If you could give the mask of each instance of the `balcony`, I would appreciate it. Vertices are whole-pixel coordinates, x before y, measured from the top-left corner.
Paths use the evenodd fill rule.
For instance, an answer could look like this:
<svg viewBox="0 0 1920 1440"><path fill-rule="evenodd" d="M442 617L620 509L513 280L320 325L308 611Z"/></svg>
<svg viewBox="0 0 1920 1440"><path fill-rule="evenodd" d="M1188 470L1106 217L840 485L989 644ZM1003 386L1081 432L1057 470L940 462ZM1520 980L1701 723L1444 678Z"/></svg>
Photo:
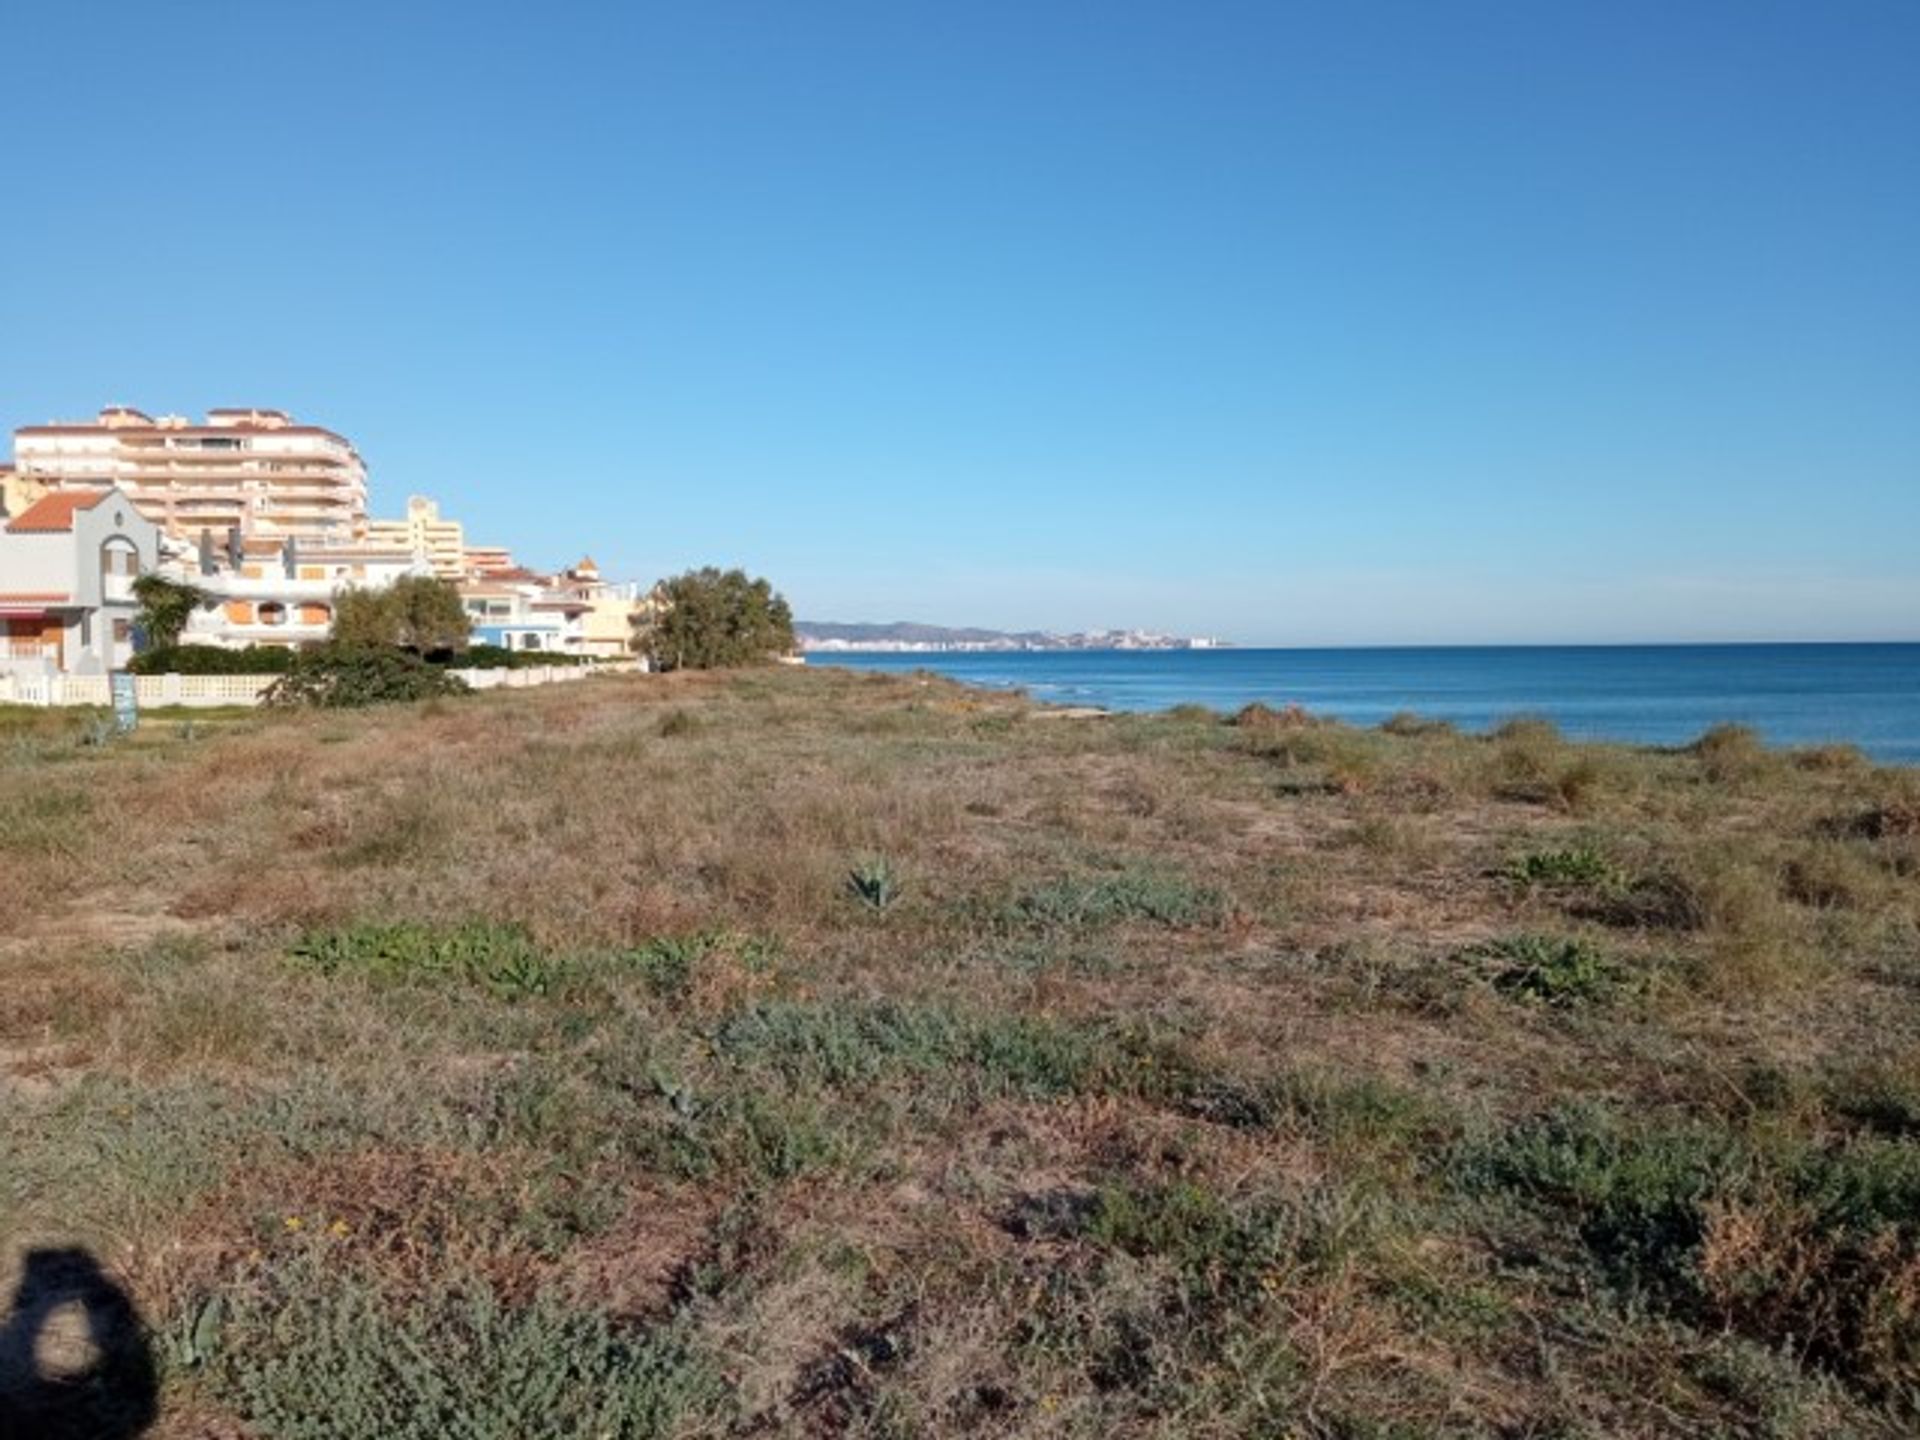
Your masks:
<svg viewBox="0 0 1920 1440"><path fill-rule="evenodd" d="M331 600L336 590L349 583L346 578L288 579L278 561L269 562L269 573L255 578L227 573L198 579L194 582L207 594L216 600L235 599L323 603Z"/></svg>

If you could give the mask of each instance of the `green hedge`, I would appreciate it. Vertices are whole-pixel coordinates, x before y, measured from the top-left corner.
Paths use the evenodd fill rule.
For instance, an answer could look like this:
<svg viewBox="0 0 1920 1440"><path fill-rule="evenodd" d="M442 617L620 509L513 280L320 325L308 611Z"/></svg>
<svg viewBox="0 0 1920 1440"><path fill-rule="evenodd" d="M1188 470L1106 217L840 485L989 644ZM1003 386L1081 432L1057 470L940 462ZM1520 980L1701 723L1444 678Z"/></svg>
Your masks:
<svg viewBox="0 0 1920 1440"><path fill-rule="evenodd" d="M200 644L188 644L146 650L134 656L128 667L134 674L229 675L282 674L291 668L295 653L293 649L273 646L252 646L236 649Z"/></svg>
<svg viewBox="0 0 1920 1440"><path fill-rule="evenodd" d="M475 644L465 651L443 658L435 657L436 662L459 668L488 669L518 669L545 666L560 666L590 663L589 657L559 654L545 651L517 651L490 644Z"/></svg>
<svg viewBox="0 0 1920 1440"><path fill-rule="evenodd" d="M139 675L179 674L184 675L280 675L292 669L300 649L260 645L231 649L199 643L149 649L133 657L128 669ZM428 657L430 663L443 668L466 669L512 669L589 664L589 657L557 654L543 651L515 651L483 643L458 652L448 652Z"/></svg>

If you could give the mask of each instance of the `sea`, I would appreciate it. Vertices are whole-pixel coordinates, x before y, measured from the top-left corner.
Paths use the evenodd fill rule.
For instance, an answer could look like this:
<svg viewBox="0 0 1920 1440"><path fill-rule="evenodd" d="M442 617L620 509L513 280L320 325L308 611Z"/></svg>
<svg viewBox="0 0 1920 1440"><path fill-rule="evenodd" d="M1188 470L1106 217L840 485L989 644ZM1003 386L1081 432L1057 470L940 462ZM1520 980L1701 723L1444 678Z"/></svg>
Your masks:
<svg viewBox="0 0 1920 1440"><path fill-rule="evenodd" d="M1519 715L1548 717L1571 736L1662 746L1683 745L1717 723L1750 725L1772 744L1852 743L1881 763L1920 764L1920 643L1033 651L1001 652L815 652L808 664L894 672L930 671L977 685L1020 690L1043 702L1151 712L1190 702L1229 712L1255 700L1275 707L1290 704L1366 726L1405 710L1480 731Z"/></svg>

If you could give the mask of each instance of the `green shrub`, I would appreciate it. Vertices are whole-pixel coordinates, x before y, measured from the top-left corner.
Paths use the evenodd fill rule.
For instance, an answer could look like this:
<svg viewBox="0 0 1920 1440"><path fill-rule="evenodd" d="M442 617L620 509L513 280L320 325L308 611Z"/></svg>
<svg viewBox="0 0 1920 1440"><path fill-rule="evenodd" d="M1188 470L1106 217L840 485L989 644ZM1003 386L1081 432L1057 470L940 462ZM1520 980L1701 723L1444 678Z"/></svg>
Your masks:
<svg viewBox="0 0 1920 1440"><path fill-rule="evenodd" d="M640 971L655 992L664 996L684 996L691 988L699 963L724 943L722 937L713 932L679 937L658 937L623 954L620 960Z"/></svg>
<svg viewBox="0 0 1920 1440"><path fill-rule="evenodd" d="M638 645L659 671L728 668L765 663L794 650L795 642L790 607L765 579L747 577L744 571L708 567L662 581L655 589L659 602L652 618L638 637Z"/></svg>
<svg viewBox="0 0 1920 1440"><path fill-rule="evenodd" d="M512 999L548 993L568 969L566 962L545 952L518 926L473 922L449 930L401 921L310 932L296 941L289 952L297 961L326 975L357 974L378 981L393 983L452 980L479 985L502 998Z"/></svg>
<svg viewBox="0 0 1920 1440"><path fill-rule="evenodd" d="M352 708L385 703L408 702L466 694L470 689L463 680L417 656L394 648L354 647L330 644L299 651L287 669L263 695L261 704L278 707Z"/></svg>
<svg viewBox="0 0 1920 1440"><path fill-rule="evenodd" d="M589 657L545 650L514 650L491 644L475 644L463 650L437 652L429 658L438 664L461 669L521 669L538 667L569 666L590 663Z"/></svg>
<svg viewBox="0 0 1920 1440"><path fill-rule="evenodd" d="M1525 888L1614 890L1624 883L1626 877L1602 852L1590 846L1582 845L1567 848L1534 852L1518 857L1503 868L1502 874L1513 883Z"/></svg>
<svg viewBox="0 0 1920 1440"><path fill-rule="evenodd" d="M568 1440L581 1435L636 1440L678 1433L689 1416L723 1409L725 1386L675 1326L622 1334L603 1318L543 1297L523 1309L505 1306L486 1289L449 1290L396 1303L364 1287L303 1273L304 1285L235 1306L207 1372L213 1389L265 1440L328 1440L341 1436L380 1436L390 1440Z"/></svg>
<svg viewBox="0 0 1920 1440"><path fill-rule="evenodd" d="M1638 988L1636 976L1616 960L1586 942L1576 938L1524 935L1493 941L1468 953L1484 966L1493 988L1511 996L1559 1007L1607 1001Z"/></svg>
<svg viewBox="0 0 1920 1440"><path fill-rule="evenodd" d="M1792 1348L1910 1408L1920 1393L1920 1147L1903 1140L1862 1140L1832 1146L1765 1136L1756 1139L1701 1122L1640 1123L1601 1107L1583 1105L1563 1108L1466 1152L1458 1171L1473 1185L1508 1191L1572 1219L1585 1249L1605 1274L1625 1291L1699 1324L1734 1329L1769 1344Z"/></svg>

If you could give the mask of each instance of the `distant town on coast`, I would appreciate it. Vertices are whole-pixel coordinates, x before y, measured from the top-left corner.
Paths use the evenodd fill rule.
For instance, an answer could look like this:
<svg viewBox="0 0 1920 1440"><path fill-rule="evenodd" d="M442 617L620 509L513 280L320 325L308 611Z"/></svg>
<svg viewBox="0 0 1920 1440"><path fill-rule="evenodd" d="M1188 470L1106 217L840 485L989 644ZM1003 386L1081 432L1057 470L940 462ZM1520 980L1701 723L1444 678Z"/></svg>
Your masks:
<svg viewBox="0 0 1920 1440"><path fill-rule="evenodd" d="M852 651L905 652L972 652L1111 650L1190 650L1230 648L1228 641L1214 637L1177 637L1146 630L1124 629L1066 633L1038 631L1009 632L975 627L956 628L910 622L872 623L821 622L802 620L795 623L795 636L801 651L826 653Z"/></svg>

